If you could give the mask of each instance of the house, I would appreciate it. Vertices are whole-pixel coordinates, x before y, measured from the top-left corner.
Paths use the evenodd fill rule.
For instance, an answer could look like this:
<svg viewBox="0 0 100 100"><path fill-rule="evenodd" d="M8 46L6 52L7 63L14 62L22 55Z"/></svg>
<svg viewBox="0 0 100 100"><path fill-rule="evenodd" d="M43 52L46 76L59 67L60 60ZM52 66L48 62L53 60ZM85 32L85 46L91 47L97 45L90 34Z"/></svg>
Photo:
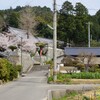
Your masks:
<svg viewBox="0 0 100 100"><path fill-rule="evenodd" d="M81 53L91 54L91 53L96 56L99 57L100 57L100 47L89 47L91 48L85 47L65 47L64 51L65 55L76 56L77 56Z"/></svg>
<svg viewBox="0 0 100 100"><path fill-rule="evenodd" d="M85 47L65 47L64 52L64 54L68 56L72 56L76 57L83 53L83 54L87 55L91 55L92 54L94 56L91 61L92 64L99 64L100 66L100 47L89 47L91 48Z"/></svg>

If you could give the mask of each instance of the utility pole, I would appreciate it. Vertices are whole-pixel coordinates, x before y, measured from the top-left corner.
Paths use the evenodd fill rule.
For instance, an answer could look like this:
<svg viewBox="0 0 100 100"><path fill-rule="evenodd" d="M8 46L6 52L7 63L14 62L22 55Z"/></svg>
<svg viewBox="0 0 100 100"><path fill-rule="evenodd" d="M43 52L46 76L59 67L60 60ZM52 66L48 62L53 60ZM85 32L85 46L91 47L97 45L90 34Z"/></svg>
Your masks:
<svg viewBox="0 0 100 100"><path fill-rule="evenodd" d="M90 48L91 47L90 44L90 25L91 23L90 22L86 23L88 24L88 47Z"/></svg>
<svg viewBox="0 0 100 100"><path fill-rule="evenodd" d="M20 37L21 39L21 44L20 48L21 52L21 68L22 66L21 73L22 76L23 70L22 59L22 37Z"/></svg>
<svg viewBox="0 0 100 100"><path fill-rule="evenodd" d="M57 74L56 70L57 64L57 59L56 61L57 57L57 50L56 52L57 44L57 13L56 4L56 0L52 0L54 1L53 8L53 14L54 12L53 19L53 55L54 69L54 74L53 72L54 77L54 81L57 80Z"/></svg>

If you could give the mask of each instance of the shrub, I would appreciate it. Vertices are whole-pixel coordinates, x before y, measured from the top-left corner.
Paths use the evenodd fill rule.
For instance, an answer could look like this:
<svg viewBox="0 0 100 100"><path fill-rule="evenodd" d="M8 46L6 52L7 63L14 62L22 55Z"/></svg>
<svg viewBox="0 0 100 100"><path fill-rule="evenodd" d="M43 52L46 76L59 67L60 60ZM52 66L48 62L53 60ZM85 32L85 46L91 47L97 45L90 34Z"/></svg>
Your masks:
<svg viewBox="0 0 100 100"><path fill-rule="evenodd" d="M64 65L65 66L72 66L73 64L73 62L71 58L69 57L64 57L62 61L61 61Z"/></svg>
<svg viewBox="0 0 100 100"><path fill-rule="evenodd" d="M9 46L10 47L7 47L13 51L18 48L15 46Z"/></svg>
<svg viewBox="0 0 100 100"><path fill-rule="evenodd" d="M17 78L18 74L16 68L15 69L12 65L10 68L10 73L9 80L11 81L16 78Z"/></svg>
<svg viewBox="0 0 100 100"><path fill-rule="evenodd" d="M83 100L91 100L89 97L85 96L83 96Z"/></svg>
<svg viewBox="0 0 100 100"><path fill-rule="evenodd" d="M53 82L53 76L49 77L48 78L48 83Z"/></svg>
<svg viewBox="0 0 100 100"><path fill-rule="evenodd" d="M13 67L13 63L12 65L7 59L0 59L0 79L5 81L12 80L15 78L17 78L18 74L16 69L14 65Z"/></svg>
<svg viewBox="0 0 100 100"><path fill-rule="evenodd" d="M16 65L15 68L16 66L16 70L20 73L21 73L22 67L21 65Z"/></svg>
<svg viewBox="0 0 100 100"><path fill-rule="evenodd" d="M74 66L77 67L79 70L84 71L85 69L85 65L80 63L78 63Z"/></svg>
<svg viewBox="0 0 100 100"><path fill-rule="evenodd" d="M92 72L100 72L100 68L99 65L95 64L96 65L91 65L89 71Z"/></svg>
<svg viewBox="0 0 100 100"><path fill-rule="evenodd" d="M10 72L7 68L5 61L5 60L0 58L0 79L2 80L6 80L6 82L9 77L9 72Z"/></svg>
<svg viewBox="0 0 100 100"><path fill-rule="evenodd" d="M50 60L45 62L46 64L50 64L50 68L48 69L52 69L53 67L53 62L54 61Z"/></svg>

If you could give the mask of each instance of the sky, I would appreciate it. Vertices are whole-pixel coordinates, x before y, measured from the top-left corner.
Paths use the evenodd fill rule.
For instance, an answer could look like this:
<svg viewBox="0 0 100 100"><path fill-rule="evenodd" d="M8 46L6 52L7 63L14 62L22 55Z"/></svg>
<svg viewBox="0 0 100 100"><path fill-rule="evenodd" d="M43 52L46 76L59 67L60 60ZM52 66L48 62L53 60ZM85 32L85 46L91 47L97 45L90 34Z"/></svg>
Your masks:
<svg viewBox="0 0 100 100"><path fill-rule="evenodd" d="M46 6L51 8L52 10L53 6L53 0L0 0L0 10L5 9L11 8L9 7L15 8L15 7L20 5L21 6L29 5L32 6L42 6L40 7ZM57 4L57 9L59 10L64 2L67 1L72 2L72 3L74 6L76 2L80 2L85 6L86 6L87 9L88 7L89 13L89 14L94 15L100 8L100 0L56 0Z"/></svg>

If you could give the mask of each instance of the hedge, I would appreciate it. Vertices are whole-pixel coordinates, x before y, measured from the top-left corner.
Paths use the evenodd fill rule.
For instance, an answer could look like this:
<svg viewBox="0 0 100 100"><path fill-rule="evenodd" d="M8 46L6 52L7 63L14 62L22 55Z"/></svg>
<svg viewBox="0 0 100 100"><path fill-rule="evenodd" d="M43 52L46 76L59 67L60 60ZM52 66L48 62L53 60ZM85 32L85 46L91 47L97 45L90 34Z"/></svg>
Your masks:
<svg viewBox="0 0 100 100"><path fill-rule="evenodd" d="M12 64L6 59L0 58L0 80L6 81L10 81L16 78L17 78L18 74L18 72L16 66L15 66Z"/></svg>

